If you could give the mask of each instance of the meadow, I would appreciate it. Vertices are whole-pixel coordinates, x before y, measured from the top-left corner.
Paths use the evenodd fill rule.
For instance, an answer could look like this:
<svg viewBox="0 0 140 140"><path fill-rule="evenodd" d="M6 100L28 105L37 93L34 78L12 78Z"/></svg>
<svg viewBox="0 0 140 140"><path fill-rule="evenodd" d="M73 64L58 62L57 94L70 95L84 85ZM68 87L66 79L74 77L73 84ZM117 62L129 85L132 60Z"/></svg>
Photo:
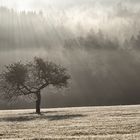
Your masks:
<svg viewBox="0 0 140 140"><path fill-rule="evenodd" d="M82 107L60 108L46 109L42 109L42 114L40 115L35 114L33 109L21 110L0 110L0 139L14 139L12 140L21 139L33 139L31 140L40 139L59 139L63 140L68 139L79 139L84 140L82 139L105 140L139 140L140 136L140 106L139 105L135 106L127 106L93 107Z"/></svg>

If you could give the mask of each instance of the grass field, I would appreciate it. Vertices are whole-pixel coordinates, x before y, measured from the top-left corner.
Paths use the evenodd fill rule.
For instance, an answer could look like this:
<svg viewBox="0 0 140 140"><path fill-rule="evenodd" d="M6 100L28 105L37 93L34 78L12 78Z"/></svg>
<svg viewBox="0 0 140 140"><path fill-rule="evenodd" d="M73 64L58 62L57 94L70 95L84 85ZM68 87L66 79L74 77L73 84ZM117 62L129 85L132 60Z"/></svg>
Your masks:
<svg viewBox="0 0 140 140"><path fill-rule="evenodd" d="M36 115L33 110L8 110L0 111L0 139L14 139L12 140L19 139L61 139L59 140L66 139L78 139L109 140L140 140L140 106L113 106L111 107L86 107L68 108L46 109L42 109L42 115Z"/></svg>

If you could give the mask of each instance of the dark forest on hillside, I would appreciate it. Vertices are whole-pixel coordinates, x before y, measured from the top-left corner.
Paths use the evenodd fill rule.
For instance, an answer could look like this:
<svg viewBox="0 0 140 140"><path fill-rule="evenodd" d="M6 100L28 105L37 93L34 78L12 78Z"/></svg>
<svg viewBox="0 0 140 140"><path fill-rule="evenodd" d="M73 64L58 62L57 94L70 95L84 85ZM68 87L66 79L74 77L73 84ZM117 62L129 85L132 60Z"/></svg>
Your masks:
<svg viewBox="0 0 140 140"><path fill-rule="evenodd" d="M43 90L42 107L57 107L80 106L105 105L140 104L140 33L140 10L138 5L140 5L139 1L135 1L118 2L114 3L109 0L107 6L102 0L95 3L88 0L86 1L82 1L74 5L73 2L62 5L49 3L38 9L36 4L33 9L17 9L11 6L3 5L0 8L0 71L2 71L4 66L6 65L20 60L24 62L30 61L33 57L38 56L46 60L50 60L67 68L71 76L71 80L69 86L65 89L60 90L50 87ZM33 108L35 102L26 98L21 98L11 103L6 103L8 102L0 99L0 109ZM130 7L133 3L133 8Z"/></svg>

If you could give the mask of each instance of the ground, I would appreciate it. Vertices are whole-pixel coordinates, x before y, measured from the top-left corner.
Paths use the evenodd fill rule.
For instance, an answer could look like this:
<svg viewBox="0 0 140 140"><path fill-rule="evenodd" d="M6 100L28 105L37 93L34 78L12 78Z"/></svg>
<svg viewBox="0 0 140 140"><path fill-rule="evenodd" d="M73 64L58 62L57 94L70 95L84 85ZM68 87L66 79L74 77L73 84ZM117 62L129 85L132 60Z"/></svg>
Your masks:
<svg viewBox="0 0 140 140"><path fill-rule="evenodd" d="M69 139L79 139L84 140L88 139L99 140L140 140L140 105L137 106L130 106L94 107L86 107L68 108L46 109L42 109L42 114L38 115L33 112L36 110L8 110L0 111L0 139L14 139L12 140L21 139L58 139L62 140Z"/></svg>

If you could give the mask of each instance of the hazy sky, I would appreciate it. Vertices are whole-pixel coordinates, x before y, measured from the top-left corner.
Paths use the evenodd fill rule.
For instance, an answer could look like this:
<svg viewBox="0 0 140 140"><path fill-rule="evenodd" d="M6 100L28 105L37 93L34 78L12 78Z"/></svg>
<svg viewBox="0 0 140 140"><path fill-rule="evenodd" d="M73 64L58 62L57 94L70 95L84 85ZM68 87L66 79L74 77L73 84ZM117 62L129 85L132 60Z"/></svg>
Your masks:
<svg viewBox="0 0 140 140"><path fill-rule="evenodd" d="M139 0L23 0L25 1L21 0L0 0L0 4L3 6L5 6L19 10L33 10L44 9L48 7L49 6L61 8L68 8L78 6L84 5L88 5L93 6L97 4L100 5L108 7L114 5L118 3L124 3L132 7L133 5L133 8L137 7L140 2Z"/></svg>

